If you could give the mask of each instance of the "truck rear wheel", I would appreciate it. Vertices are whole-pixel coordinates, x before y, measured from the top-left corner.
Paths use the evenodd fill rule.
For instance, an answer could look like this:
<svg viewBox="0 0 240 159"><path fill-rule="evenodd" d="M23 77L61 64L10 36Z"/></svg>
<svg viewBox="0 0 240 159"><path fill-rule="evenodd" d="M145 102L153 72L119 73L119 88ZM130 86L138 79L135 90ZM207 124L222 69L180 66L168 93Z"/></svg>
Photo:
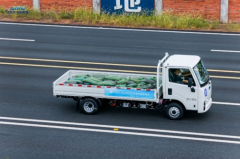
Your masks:
<svg viewBox="0 0 240 159"><path fill-rule="evenodd" d="M80 103L80 110L84 113L90 115L92 115L97 113L99 109L99 105L98 105L97 101L91 98L87 98L83 99Z"/></svg>
<svg viewBox="0 0 240 159"><path fill-rule="evenodd" d="M166 116L170 119L174 120L178 120L182 118L184 114L184 110L182 106L178 103L174 103L176 102L172 103L171 103L166 107L165 112Z"/></svg>

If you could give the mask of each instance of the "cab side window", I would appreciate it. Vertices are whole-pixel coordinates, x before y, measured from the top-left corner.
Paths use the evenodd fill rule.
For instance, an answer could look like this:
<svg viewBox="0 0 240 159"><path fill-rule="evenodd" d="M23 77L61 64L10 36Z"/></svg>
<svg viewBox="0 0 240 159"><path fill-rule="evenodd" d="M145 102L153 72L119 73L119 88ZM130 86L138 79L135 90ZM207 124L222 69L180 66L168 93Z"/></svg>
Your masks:
<svg viewBox="0 0 240 159"><path fill-rule="evenodd" d="M189 69L188 69L173 68L169 69L169 82L177 83L182 84L188 84L188 80L189 78L193 78L191 73Z"/></svg>

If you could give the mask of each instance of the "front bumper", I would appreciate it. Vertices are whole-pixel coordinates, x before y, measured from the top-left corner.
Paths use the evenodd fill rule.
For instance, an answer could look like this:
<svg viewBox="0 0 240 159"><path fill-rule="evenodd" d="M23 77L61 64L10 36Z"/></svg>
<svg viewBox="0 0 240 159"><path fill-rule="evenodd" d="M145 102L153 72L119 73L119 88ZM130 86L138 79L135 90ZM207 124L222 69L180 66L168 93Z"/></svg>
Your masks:
<svg viewBox="0 0 240 159"><path fill-rule="evenodd" d="M204 113L208 111L211 107L212 103L212 98L210 98L210 100L205 104L205 108L204 110L204 106L202 110L198 111L198 113Z"/></svg>

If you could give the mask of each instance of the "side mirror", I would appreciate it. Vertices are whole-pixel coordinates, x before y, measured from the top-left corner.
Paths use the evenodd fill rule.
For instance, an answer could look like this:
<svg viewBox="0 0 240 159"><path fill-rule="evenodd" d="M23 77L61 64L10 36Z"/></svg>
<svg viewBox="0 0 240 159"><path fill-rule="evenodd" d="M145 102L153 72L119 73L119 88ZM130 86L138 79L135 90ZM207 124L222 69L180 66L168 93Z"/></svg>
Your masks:
<svg viewBox="0 0 240 159"><path fill-rule="evenodd" d="M192 87L193 85L193 80L194 79L190 78L188 80L188 87Z"/></svg>

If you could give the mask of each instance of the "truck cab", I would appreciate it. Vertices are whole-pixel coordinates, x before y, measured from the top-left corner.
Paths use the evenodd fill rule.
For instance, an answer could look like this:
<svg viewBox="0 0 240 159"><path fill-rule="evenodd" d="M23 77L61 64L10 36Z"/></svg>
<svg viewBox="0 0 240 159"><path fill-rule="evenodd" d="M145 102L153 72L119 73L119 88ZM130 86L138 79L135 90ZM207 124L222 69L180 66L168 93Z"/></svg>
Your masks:
<svg viewBox="0 0 240 159"><path fill-rule="evenodd" d="M203 113L209 110L211 106L212 100L211 96L212 92L212 84L208 74L207 70L204 65L203 62L199 56L187 55L175 55L169 56L166 53L166 60L159 62L162 68L157 68L162 70L162 84L159 89L162 89L162 97L165 102L166 112L167 116L172 119L176 119L181 118L185 110L189 110L196 111L199 113Z"/></svg>

